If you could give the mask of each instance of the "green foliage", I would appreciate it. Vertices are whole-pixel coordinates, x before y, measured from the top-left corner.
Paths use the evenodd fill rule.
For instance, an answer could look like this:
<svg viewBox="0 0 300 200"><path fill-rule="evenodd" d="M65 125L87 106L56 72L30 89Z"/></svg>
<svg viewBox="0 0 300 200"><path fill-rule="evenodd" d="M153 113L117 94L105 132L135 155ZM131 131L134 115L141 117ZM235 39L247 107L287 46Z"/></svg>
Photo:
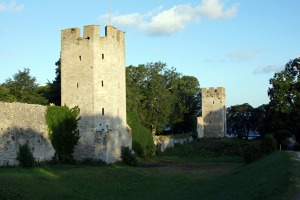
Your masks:
<svg viewBox="0 0 300 200"><path fill-rule="evenodd" d="M2 84L1 86L0 84L0 101L7 102L12 102L14 101L14 97L11 93L10 95L10 91L8 87L6 86L4 85L6 84Z"/></svg>
<svg viewBox="0 0 300 200"><path fill-rule="evenodd" d="M25 145L21 145L20 144L19 149L17 153L17 157L16 159L20 162L20 166L25 167L30 167L34 166L35 162L35 160L31 151L28 145L29 144L23 144Z"/></svg>
<svg viewBox="0 0 300 200"><path fill-rule="evenodd" d="M61 59L59 59L55 64L57 67L55 71L56 75L55 79L51 82L48 81L47 86L48 89L43 93L43 96L48 99L49 102L59 106L61 105Z"/></svg>
<svg viewBox="0 0 300 200"><path fill-rule="evenodd" d="M77 128L79 117L78 118L79 113L79 109L77 106L70 109L65 105L63 106L48 106L46 112L46 122L48 126L48 132L49 138L56 152L56 156L60 161L64 163L68 163L73 161L73 157L72 155L74 150L75 144L76 146L80 137Z"/></svg>
<svg viewBox="0 0 300 200"><path fill-rule="evenodd" d="M122 146L121 151L121 158L123 163L130 166L136 166L137 164L137 158L134 152L135 151L133 151L128 147L126 147Z"/></svg>
<svg viewBox="0 0 300 200"><path fill-rule="evenodd" d="M274 139L273 135L269 134L267 136L266 134L261 142L261 149L264 154L269 154L276 150L277 148L277 142L275 138Z"/></svg>
<svg viewBox="0 0 300 200"><path fill-rule="evenodd" d="M269 134L267 135L265 135L264 138L260 141L253 141L248 144L244 154L244 159L246 163L250 163L255 161L273 152L277 149L277 142L273 135Z"/></svg>
<svg viewBox="0 0 300 200"><path fill-rule="evenodd" d="M236 139L211 139L203 138L203 139L182 145L175 148L171 148L167 149L163 155L174 155L186 157L195 156L195 155L203 157L210 157L231 156L243 156L243 154L247 146L247 141Z"/></svg>
<svg viewBox="0 0 300 200"><path fill-rule="evenodd" d="M294 135L298 138L300 138L299 134L300 130L299 122L300 118L299 110L300 106L300 58L298 58L289 61L285 66L285 69L281 71L274 74L274 77L269 80L271 86L268 90L268 94L270 98L270 102L268 108L268 113L265 122L267 129L268 133L273 133L278 142L281 143L288 137ZM299 141L300 139L296 139Z"/></svg>
<svg viewBox="0 0 300 200"><path fill-rule="evenodd" d="M20 71L14 75L12 79L10 78L6 80L6 83L1 85L0 92L2 89L3 93L0 93L0 99L6 101L10 102L14 101L23 103L38 104L46 105L49 102L43 96L39 94L36 90L38 88L38 84L36 82L36 78L30 76L30 70L28 69L24 69L24 71Z"/></svg>
<svg viewBox="0 0 300 200"><path fill-rule="evenodd" d="M151 130L152 134L159 133L163 131L167 127L172 127L172 129L178 132L188 132L193 130L192 126L192 119L198 115L200 110L201 98L198 79L191 76L183 76L174 69L176 68L167 69L167 64L160 62L156 62L154 63L148 63L145 65L139 65L138 67L130 66L126 68L126 79L127 111L137 113L143 125Z"/></svg>
<svg viewBox="0 0 300 200"><path fill-rule="evenodd" d="M252 106L247 103L244 103L244 104L232 106L228 108L227 109L227 117L226 115L227 123L227 133L235 136L240 138L244 138L248 139L250 131L251 132L256 132L260 130L260 127L265 116L265 105L263 105L257 108L253 108Z"/></svg>
<svg viewBox="0 0 300 200"><path fill-rule="evenodd" d="M244 160L246 163L250 163L255 161L263 157L263 153L261 149L261 143L259 142L250 142L248 145L246 150L244 154Z"/></svg>
<svg viewBox="0 0 300 200"><path fill-rule="evenodd" d="M127 112L127 122L130 127L131 127L132 133L132 141L133 149L137 155L137 156L142 157L147 156L151 156L153 155L155 151L155 147L153 139L153 137L150 131L141 124L137 114L134 112Z"/></svg>

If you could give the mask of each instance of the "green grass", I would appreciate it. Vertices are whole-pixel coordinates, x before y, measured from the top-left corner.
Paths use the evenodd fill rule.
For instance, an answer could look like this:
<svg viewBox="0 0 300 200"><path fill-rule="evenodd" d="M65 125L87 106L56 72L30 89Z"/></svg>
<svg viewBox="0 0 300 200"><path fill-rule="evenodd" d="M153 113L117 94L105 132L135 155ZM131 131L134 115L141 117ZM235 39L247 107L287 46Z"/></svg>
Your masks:
<svg viewBox="0 0 300 200"><path fill-rule="evenodd" d="M95 166L81 165L76 166L66 165L46 165L41 167L29 168L0 168L0 199L102 199L183 199L253 199L257 200L262 199L289 199L299 187L299 161L292 158L291 154L284 152L276 152L254 163L245 165L240 157L228 157L206 158L198 156L189 157L167 156L160 156L149 159L145 159L141 162L139 167L130 167L122 165Z"/></svg>

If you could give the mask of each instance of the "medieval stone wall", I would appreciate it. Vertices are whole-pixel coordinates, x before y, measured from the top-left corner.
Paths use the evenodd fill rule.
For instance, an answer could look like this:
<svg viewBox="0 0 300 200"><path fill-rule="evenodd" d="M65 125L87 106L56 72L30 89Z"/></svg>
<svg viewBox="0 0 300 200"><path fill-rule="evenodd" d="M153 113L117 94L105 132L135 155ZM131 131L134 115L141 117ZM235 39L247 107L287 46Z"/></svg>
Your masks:
<svg viewBox="0 0 300 200"><path fill-rule="evenodd" d="M0 102L0 166L12 165L16 165L19 163L16 159L18 149L20 145L27 143L32 151L33 155L37 161L51 160L55 152L48 137L47 126L45 120L45 116L46 106L28 104L16 103L10 103Z"/></svg>

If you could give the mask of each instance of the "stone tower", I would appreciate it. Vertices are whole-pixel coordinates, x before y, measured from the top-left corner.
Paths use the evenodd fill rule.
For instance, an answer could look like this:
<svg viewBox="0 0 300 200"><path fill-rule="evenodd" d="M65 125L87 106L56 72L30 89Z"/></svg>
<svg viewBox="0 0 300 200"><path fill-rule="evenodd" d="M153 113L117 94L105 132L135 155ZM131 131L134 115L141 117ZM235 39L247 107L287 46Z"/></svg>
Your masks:
<svg viewBox="0 0 300 200"><path fill-rule="evenodd" d="M98 160L100 159L108 163L114 162L120 159L121 146L129 146L131 149L132 139L131 134L126 122L126 100L125 65L125 33L111 26L105 27L105 36L100 38L100 26L96 25L84 26L83 35L81 37L79 28L73 28L62 30L61 35L61 101L63 106L65 104L70 107L79 106L81 119L79 121L80 142L75 149L74 156L76 160L82 160L86 158L90 158Z"/></svg>
<svg viewBox="0 0 300 200"><path fill-rule="evenodd" d="M210 87L209 89L203 88L202 89L202 116L197 118L198 125L197 127L198 137L200 138L204 137L211 138L218 138L223 137L225 136L226 128L226 101L225 88L221 87L216 88Z"/></svg>

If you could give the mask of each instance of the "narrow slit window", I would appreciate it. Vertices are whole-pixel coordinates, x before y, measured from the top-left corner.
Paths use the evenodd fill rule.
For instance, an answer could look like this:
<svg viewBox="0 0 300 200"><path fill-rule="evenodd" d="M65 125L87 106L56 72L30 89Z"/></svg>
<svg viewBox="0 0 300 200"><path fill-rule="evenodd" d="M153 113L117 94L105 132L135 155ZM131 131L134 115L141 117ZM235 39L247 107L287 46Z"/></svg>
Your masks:
<svg viewBox="0 0 300 200"><path fill-rule="evenodd" d="M104 108L102 108L102 115L104 115Z"/></svg>
<svg viewBox="0 0 300 200"><path fill-rule="evenodd" d="M102 59L104 59L104 54L102 54Z"/></svg>
<svg viewBox="0 0 300 200"><path fill-rule="evenodd" d="M103 79L101 82L101 85L103 88L104 84Z"/></svg>
<svg viewBox="0 0 300 200"><path fill-rule="evenodd" d="M77 83L77 88L79 88L79 83Z"/></svg>
<svg viewBox="0 0 300 200"><path fill-rule="evenodd" d="M79 59L81 62L81 56L80 54Z"/></svg>

